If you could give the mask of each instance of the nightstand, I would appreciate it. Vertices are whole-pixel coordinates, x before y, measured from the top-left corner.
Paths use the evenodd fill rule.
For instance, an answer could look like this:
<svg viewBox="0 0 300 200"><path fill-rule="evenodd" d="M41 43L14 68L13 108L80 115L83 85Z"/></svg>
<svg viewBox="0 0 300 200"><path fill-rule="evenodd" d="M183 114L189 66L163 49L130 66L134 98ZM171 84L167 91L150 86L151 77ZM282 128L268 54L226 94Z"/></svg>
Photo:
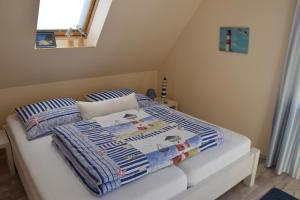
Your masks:
<svg viewBox="0 0 300 200"><path fill-rule="evenodd" d="M177 101L170 99L166 98L168 99L166 99L167 103L163 103L161 98L159 98L161 97L157 98L154 100L161 104L168 106L168 107L173 109L178 110L178 105Z"/></svg>
<svg viewBox="0 0 300 200"><path fill-rule="evenodd" d="M12 152L9 140L7 135L5 131L6 130L0 130L0 149L5 149L7 159L10 172L10 173L12 176L15 175L15 170L13 158Z"/></svg>

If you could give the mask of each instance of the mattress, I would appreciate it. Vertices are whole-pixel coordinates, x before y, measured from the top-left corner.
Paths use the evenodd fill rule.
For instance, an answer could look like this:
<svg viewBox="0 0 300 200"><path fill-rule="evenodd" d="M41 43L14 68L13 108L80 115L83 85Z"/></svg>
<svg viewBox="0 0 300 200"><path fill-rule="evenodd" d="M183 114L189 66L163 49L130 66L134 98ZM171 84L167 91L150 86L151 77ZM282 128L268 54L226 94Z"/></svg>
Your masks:
<svg viewBox="0 0 300 200"><path fill-rule="evenodd" d="M184 171L188 178L188 187L195 185L211 175L217 172L243 156L250 152L251 141L246 137L229 130L223 128L224 138L224 142L222 146L218 146L207 150L199 155L191 158L181 163L177 166Z"/></svg>
<svg viewBox="0 0 300 200"><path fill-rule="evenodd" d="M22 164L23 171L28 172L33 183L32 185L34 191L38 192L43 200L83 200L95 200L99 198L90 193L88 189L84 186L63 159L51 143L52 139L50 135L30 142L26 138L25 129L15 114L7 118L8 125L11 131L10 138L12 141L14 152L19 152L22 159ZM132 183L128 184L117 190L102 197L101 200L115 200L119 199L126 200L134 200L141 199L145 200L156 199L168 199L186 190L187 186L187 178L183 172L178 167L172 166L161 170ZM159 184L156 183L159 179Z"/></svg>

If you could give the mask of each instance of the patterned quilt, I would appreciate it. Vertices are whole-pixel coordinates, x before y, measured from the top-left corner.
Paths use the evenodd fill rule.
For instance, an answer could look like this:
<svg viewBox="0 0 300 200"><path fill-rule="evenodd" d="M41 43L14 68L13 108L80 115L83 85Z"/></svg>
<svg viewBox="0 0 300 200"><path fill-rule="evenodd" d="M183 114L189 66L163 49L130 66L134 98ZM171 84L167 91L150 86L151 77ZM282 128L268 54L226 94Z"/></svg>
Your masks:
<svg viewBox="0 0 300 200"><path fill-rule="evenodd" d="M129 110L109 115L58 127L54 130L53 142L70 166L88 188L97 195L101 196L123 185L131 182L157 170L180 162L209 148L219 145L223 143L223 136L222 132L218 127L199 121L179 112L162 105L155 104L138 110Z"/></svg>

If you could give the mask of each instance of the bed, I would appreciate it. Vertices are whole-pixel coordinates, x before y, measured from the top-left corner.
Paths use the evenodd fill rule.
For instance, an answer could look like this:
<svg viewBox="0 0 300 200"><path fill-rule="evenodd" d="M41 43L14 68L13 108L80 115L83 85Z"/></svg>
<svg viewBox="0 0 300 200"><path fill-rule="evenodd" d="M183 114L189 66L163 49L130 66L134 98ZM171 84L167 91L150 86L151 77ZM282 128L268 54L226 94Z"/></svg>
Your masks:
<svg viewBox="0 0 300 200"><path fill-rule="evenodd" d="M254 182L259 155L259 150L250 147L250 141L245 137L223 128L225 144L206 151L181 163L180 165L168 167L146 176L141 179L126 185L117 190L99 198L104 200L129 199L201 199L215 199L239 182L245 179L247 185L252 186ZM100 199L90 193L72 172L58 153L56 148L51 143L51 136L47 136L30 142L26 139L24 127L16 115L12 115L7 118L7 125L6 130L11 142L14 155L14 161L26 191L29 199L36 200L42 199L49 200L71 199L75 200L86 199L84 200ZM160 184L157 184L158 179Z"/></svg>

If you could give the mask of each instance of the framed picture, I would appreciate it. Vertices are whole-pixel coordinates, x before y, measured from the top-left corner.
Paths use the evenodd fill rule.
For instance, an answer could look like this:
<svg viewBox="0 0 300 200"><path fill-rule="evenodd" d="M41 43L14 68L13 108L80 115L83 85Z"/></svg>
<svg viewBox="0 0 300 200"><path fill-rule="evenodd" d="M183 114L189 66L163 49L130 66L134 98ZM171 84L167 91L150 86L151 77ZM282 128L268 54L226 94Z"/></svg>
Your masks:
<svg viewBox="0 0 300 200"><path fill-rule="evenodd" d="M231 52L241 53L246 54L248 53L249 41L249 33L250 29L247 27L221 27L220 30L220 43L219 47L220 51Z"/></svg>
<svg viewBox="0 0 300 200"><path fill-rule="evenodd" d="M39 48L56 48L56 41L54 32L37 32L36 35L36 47Z"/></svg>

